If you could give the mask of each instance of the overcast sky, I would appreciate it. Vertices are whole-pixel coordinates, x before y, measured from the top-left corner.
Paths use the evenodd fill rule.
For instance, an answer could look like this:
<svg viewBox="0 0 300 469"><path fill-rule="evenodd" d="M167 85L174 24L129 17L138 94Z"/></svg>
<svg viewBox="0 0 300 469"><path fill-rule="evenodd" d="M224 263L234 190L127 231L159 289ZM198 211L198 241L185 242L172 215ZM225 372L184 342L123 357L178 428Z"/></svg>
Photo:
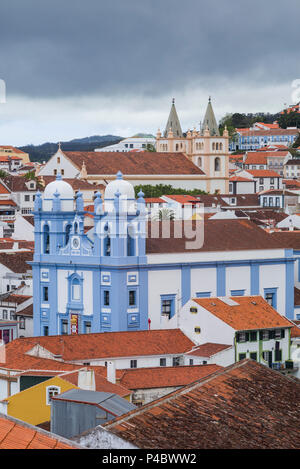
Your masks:
<svg viewBox="0 0 300 469"><path fill-rule="evenodd" d="M300 32L300 0L250 0L114 0L0 0L0 78L6 82L6 103L0 104L0 144L20 145L50 141L62 141L85 136L110 134L128 136L139 132L156 133L158 127L164 130L173 96L184 131L198 125L204 114L209 94L211 96L217 119L230 112L277 112L300 96L292 86L292 81L300 78L299 42Z"/></svg>

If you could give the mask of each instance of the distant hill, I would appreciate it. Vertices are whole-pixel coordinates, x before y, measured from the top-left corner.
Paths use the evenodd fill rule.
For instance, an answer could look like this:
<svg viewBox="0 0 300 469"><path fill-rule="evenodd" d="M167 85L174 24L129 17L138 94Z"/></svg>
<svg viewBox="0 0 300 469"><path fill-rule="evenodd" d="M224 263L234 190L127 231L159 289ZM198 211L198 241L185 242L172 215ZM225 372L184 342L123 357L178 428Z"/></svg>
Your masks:
<svg viewBox="0 0 300 469"><path fill-rule="evenodd" d="M61 149L65 151L93 151L97 148L101 148L107 146L111 144L115 144L122 140L124 137L117 136L111 135L107 135L103 136L93 136L82 138L73 139L65 142L61 142ZM58 147L58 143L52 143L48 142L40 145L30 145L19 147L19 148L30 155L30 160L39 162L48 161L51 156L57 151Z"/></svg>

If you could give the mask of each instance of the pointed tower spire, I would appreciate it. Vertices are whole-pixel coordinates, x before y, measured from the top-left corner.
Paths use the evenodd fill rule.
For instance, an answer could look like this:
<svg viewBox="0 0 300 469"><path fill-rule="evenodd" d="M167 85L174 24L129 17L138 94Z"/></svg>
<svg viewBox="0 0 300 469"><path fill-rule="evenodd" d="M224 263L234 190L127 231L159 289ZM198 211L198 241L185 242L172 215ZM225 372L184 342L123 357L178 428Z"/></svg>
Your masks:
<svg viewBox="0 0 300 469"><path fill-rule="evenodd" d="M202 134L207 126L211 136L215 136L213 135L219 136L219 130L218 126L212 106L211 102L211 98L209 95L209 99L206 111L205 116L202 122L202 130L201 128Z"/></svg>
<svg viewBox="0 0 300 469"><path fill-rule="evenodd" d="M168 134L169 131L172 130L174 137L178 137L182 138L183 136L181 127L180 123L175 106L175 100L173 97L172 102L172 104L169 116L164 133L164 138L167 138Z"/></svg>

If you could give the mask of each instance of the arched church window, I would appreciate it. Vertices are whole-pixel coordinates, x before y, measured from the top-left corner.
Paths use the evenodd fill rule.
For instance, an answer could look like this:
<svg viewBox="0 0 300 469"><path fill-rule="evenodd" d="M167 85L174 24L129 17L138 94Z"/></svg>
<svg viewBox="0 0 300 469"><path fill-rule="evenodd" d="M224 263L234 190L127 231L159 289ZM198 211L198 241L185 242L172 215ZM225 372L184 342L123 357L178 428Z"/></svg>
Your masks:
<svg viewBox="0 0 300 469"><path fill-rule="evenodd" d="M217 142L216 144L216 150L220 149L219 148L219 144Z"/></svg>
<svg viewBox="0 0 300 469"><path fill-rule="evenodd" d="M215 165L215 171L219 171L221 170L221 166L220 159L218 156L216 159L215 157L214 167Z"/></svg>
<svg viewBox="0 0 300 469"><path fill-rule="evenodd" d="M212 146L212 150L215 150L215 143L213 141Z"/></svg>
<svg viewBox="0 0 300 469"><path fill-rule="evenodd" d="M65 231L65 245L67 245L69 241L70 237L71 225L69 224L67 224Z"/></svg>
<svg viewBox="0 0 300 469"><path fill-rule="evenodd" d="M77 234L78 232L78 225L77 221L74 225L74 233Z"/></svg>
<svg viewBox="0 0 300 469"><path fill-rule="evenodd" d="M175 149L177 152L179 148L178 149L178 144L176 144Z"/></svg>
<svg viewBox="0 0 300 469"><path fill-rule="evenodd" d="M197 164L200 168L202 165L202 158L200 157L198 157Z"/></svg>
<svg viewBox="0 0 300 469"><path fill-rule="evenodd" d="M223 148L223 144L221 143L219 143L219 149L222 150Z"/></svg>
<svg viewBox="0 0 300 469"><path fill-rule="evenodd" d="M135 254L135 242L134 229L132 226L128 226L127 231L127 255L130 256L134 256Z"/></svg>
<svg viewBox="0 0 300 469"><path fill-rule="evenodd" d="M49 254L50 252L50 238L49 229L49 225L45 224L43 230L43 251L45 254Z"/></svg>

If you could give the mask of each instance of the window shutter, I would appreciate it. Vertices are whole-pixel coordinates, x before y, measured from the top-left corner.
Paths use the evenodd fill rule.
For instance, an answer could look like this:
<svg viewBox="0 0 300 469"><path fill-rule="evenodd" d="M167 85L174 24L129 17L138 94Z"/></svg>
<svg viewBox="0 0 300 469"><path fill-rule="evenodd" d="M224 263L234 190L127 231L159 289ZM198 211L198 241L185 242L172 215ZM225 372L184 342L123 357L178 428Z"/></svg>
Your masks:
<svg viewBox="0 0 300 469"><path fill-rule="evenodd" d="M263 340L263 332L261 331L259 331L259 339L262 340Z"/></svg>
<svg viewBox="0 0 300 469"><path fill-rule="evenodd" d="M245 337L246 335L246 340L248 343L249 339L249 332L246 332Z"/></svg>
<svg viewBox="0 0 300 469"><path fill-rule="evenodd" d="M236 335L236 342L240 342L240 335L238 332Z"/></svg>
<svg viewBox="0 0 300 469"><path fill-rule="evenodd" d="M281 338L284 338L285 336L285 329L281 329Z"/></svg>
<svg viewBox="0 0 300 469"><path fill-rule="evenodd" d="M275 330L271 330L270 332L269 330L269 339L274 339L275 337Z"/></svg>

